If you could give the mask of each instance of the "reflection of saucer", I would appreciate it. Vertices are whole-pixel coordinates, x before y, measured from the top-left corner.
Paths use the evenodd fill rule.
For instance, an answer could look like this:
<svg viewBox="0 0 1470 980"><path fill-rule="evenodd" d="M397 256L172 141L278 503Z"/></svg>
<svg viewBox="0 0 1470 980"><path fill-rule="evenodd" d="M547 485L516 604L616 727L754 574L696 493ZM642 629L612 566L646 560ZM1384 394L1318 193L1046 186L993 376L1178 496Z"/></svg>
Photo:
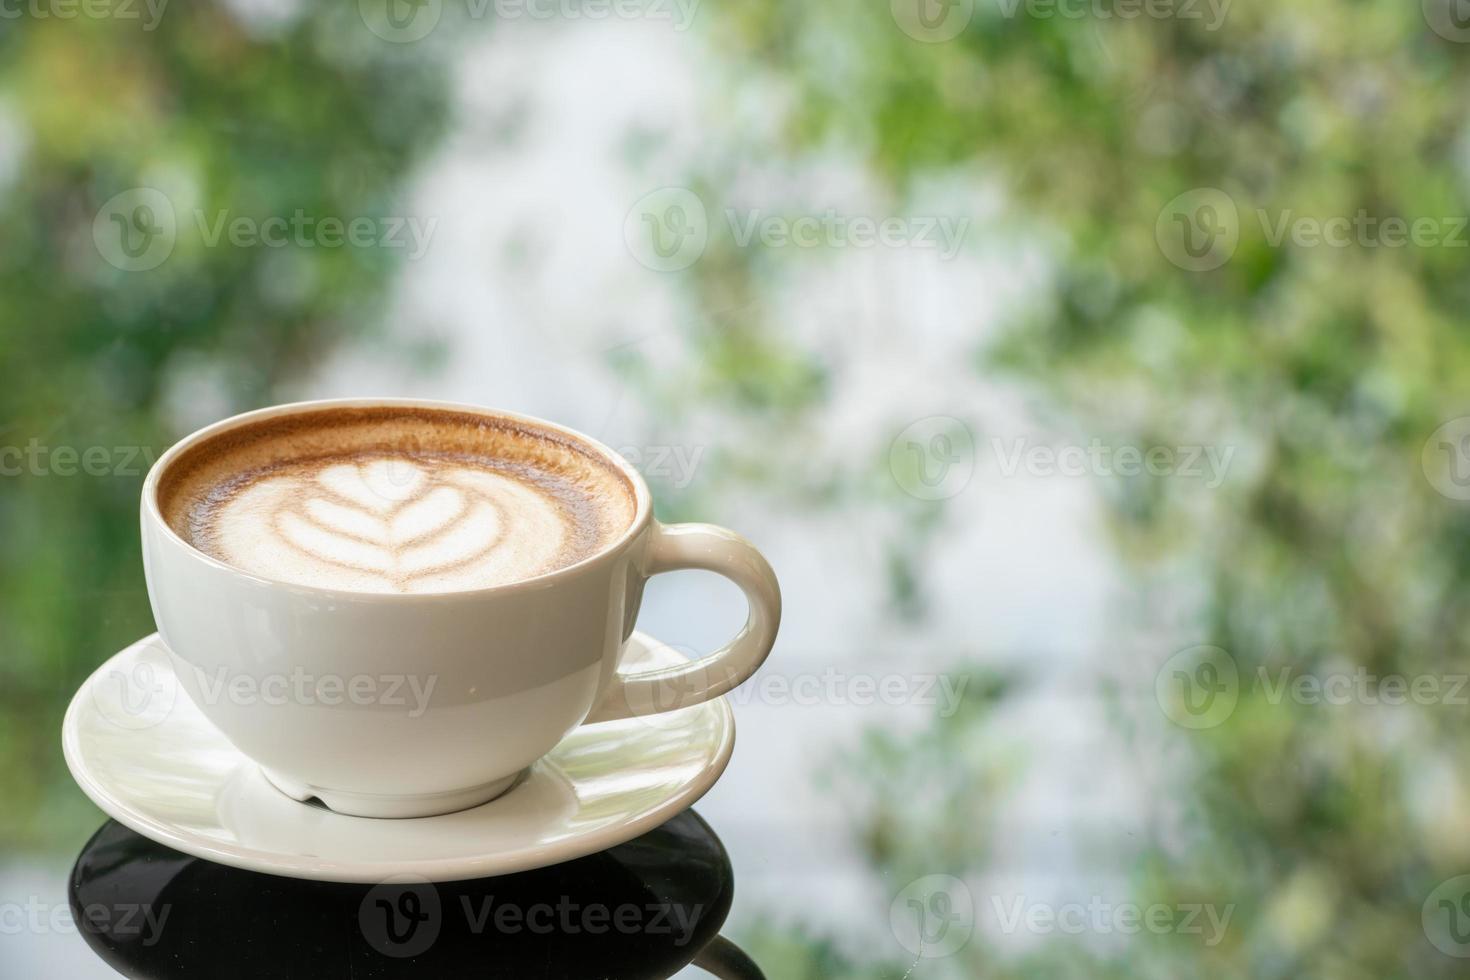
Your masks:
<svg viewBox="0 0 1470 980"><path fill-rule="evenodd" d="M543 867L594 853L648 832L696 802L723 773L733 748L734 724L728 704L722 698L658 717L658 725L636 718L584 727L571 733L506 794L477 808L435 817L386 820L347 816L285 798L183 695L168 700L167 710L142 716L127 702L129 687L116 679L146 675L155 690L176 690L168 658L158 655L157 637L149 637L115 655L92 675L73 698L63 723L63 748L73 776L87 795L112 817L141 834L177 850L239 868L321 881L378 882L399 874L434 881L451 881ZM683 657L644 634L632 635L624 668L641 670L684 662Z"/></svg>
<svg viewBox="0 0 1470 980"><path fill-rule="evenodd" d="M373 885L296 880L257 874L182 855L109 820L81 852L71 875L69 901L88 945L111 966L130 978L252 977L371 978L423 977L556 978L667 977L693 961L723 978L760 978L754 968L724 969L732 949L715 937L728 914L733 893L732 870L722 843L698 815L688 811L637 838L602 852L552 867L486 879L433 884L412 879ZM95 910L128 910L105 916Z"/></svg>

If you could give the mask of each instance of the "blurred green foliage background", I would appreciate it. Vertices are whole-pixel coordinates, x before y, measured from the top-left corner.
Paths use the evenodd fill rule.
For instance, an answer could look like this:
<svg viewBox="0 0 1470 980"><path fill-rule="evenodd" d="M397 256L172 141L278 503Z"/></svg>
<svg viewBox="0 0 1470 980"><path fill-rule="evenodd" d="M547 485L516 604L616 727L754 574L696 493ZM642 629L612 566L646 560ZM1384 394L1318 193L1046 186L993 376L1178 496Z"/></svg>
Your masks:
<svg viewBox="0 0 1470 980"><path fill-rule="evenodd" d="M1192 632L1229 653L1243 678L1280 670L1444 677L1468 670L1470 509L1436 490L1420 459L1434 430L1468 411L1470 249L1453 245L1303 247L1271 240L1280 216L1433 218L1442 226L1470 213L1470 35L1455 41L1457 0L1233 3L1220 16L1100 16L1127 3L1058 7L973 0L883 3L756 1L703 8L700 33L731 80L758 76L789 103L778 141L794 157L826 148L879 174L898 214L935 172L1002 183L1007 227L1047 245L1053 263L1000 344L974 343L974 372L1026 380L1081 431L1144 446L1190 432L1241 447L1246 460L1218 492L1149 475L1106 484L1113 547L1131 568L1128 636L1175 628L1181 581L1202 590ZM258 214L382 214L449 127L447 70L435 47L385 43L364 28L354 8L312 10L265 34L251 34L222 4L171 7L153 32L101 20L25 20L0 27L0 132L7 143L0 201L0 444L132 447L156 454L173 439L165 396L199 374L228 408L264 403L338 345L374 332L395 265L381 250L184 250L145 276L103 262L90 238L97 209L123 188L166 185L182 200ZM1460 977L1462 963L1428 943L1421 914L1435 886L1470 869L1464 708L1445 703L1396 711L1269 704L1249 686L1226 724L1158 735L1126 710L1130 690L1102 684L1095 696L1117 700L1116 727L1145 767L1167 768L1154 836L1094 843L1123 867L1141 903L1231 902L1235 918L1217 946L1178 935L1118 946L1062 937L1016 954L977 937L954 955L921 962L914 976ZM141 469L109 479L22 474L0 484L0 835L16 851L54 847L91 828L97 818L64 773L56 738L67 697L103 656L151 629L135 533ZM994 717L1028 680L980 670L965 709L915 735L879 731L844 758L833 790L852 800L852 830L876 873L897 888L938 868L961 876L997 860L984 811L1018 779ZM697 375L668 376L626 351L607 358L655 409L701 398L761 418L760 432L794 431L823 396L823 365L786 340L762 251L714 245L681 282L702 316L686 329ZM921 617L931 576L925 543L943 532L944 506L907 499L858 472L812 478L804 498L815 511L848 495L884 494L909 531L890 559L894 616ZM772 977L902 977L912 961L856 954L836 936L773 921L745 939ZM1237 240L1225 262L1195 271L1168 209L1185 196L1179 234L1207 233L1201 188ZM727 447L720 464L745 481L792 481L755 444ZM737 176L739 161L714 157L687 177L713 205ZM918 814L894 785L920 787L933 804Z"/></svg>
<svg viewBox="0 0 1470 980"><path fill-rule="evenodd" d="M60 760L57 732L69 694L109 651L151 630L137 534L138 495L147 464L174 440L162 401L171 376L196 374L202 381L182 396L235 407L269 403L274 390L336 341L371 329L393 265L383 249L177 249L167 263L143 273L106 262L93 240L93 219L112 196L137 186L166 186L180 206L245 215L385 214L413 162L431 145L442 127L443 71L367 34L353 9L315 14L274 39L252 39L226 7L207 4L167 9L150 32L139 21L82 18L9 18L0 34L6 173L0 207L5 242L0 254L0 421L3 443L26 453L8 458L0 504L0 780L7 787L0 810L0 837L20 849L46 845L95 822L95 812L75 791ZM90 476L57 450L105 449L107 476Z"/></svg>
<svg viewBox="0 0 1470 980"><path fill-rule="evenodd" d="M1200 635L1231 652L1241 674L1338 669L1408 677L1463 674L1470 626L1465 551L1470 512L1426 481L1420 455L1432 431L1466 411L1470 253L1463 245L1391 247L1366 239L1341 248L1273 245L1267 232L1282 215L1445 219L1456 226L1470 210L1470 117L1465 104L1470 48L1439 33L1454 8L1393 2L1234 4L1218 29L1188 18L1009 17L984 0L953 41L917 44L863 4L747 5L730 42L787 75L804 96L796 143L847 142L864 150L899 190L930 169L956 166L1003 174L1016 212L1058 236L1060 258L1046 294L979 370L1021 372L1048 387L1088 432L1112 433L1136 446L1200 426L1247 448L1256 463L1206 502L1183 481L1141 479L1111 484L1116 547L1136 564L1141 610L1167 610L1170 583L1198 574L1209 589ZM1400 712L1272 705L1247 689L1227 725L1189 734L1187 776L1165 785L1188 815L1183 838L1127 842L1139 894L1161 901L1235 901L1235 920L1225 942L1210 949L1182 940L1102 954L1085 946L1005 964L978 942L950 966L955 976L1456 976L1464 967L1424 942L1420 910L1435 886L1467 868L1465 707L1443 704ZM1222 189L1237 206L1238 248L1219 269L1186 272L1170 261L1156 224L1168 201L1198 188ZM883 828L905 825L903 796L879 794L858 825L881 841L873 857L901 883L933 867L963 868L998 858L977 838L935 861L932 837L889 839ZM969 769L962 746L987 737L984 713L957 715L904 758L941 758L934 780L992 782L994 759ZM869 966L812 956L791 975L902 975L899 963ZM890 774L860 762L875 783Z"/></svg>

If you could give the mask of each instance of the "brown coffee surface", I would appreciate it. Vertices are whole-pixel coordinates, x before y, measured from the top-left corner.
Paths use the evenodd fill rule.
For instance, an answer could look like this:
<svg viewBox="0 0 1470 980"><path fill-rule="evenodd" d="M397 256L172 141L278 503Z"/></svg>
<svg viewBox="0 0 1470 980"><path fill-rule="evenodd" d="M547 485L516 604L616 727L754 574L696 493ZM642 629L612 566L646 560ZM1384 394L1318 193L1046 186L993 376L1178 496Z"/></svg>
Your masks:
<svg viewBox="0 0 1470 980"><path fill-rule="evenodd" d="M479 589L521 581L574 564L606 548L630 527L637 500L628 478L589 448L555 431L506 418L441 409L374 407L327 409L245 424L193 445L170 464L159 481L158 502L165 521L185 541L219 561L266 578L315 587L375 593L433 593Z"/></svg>

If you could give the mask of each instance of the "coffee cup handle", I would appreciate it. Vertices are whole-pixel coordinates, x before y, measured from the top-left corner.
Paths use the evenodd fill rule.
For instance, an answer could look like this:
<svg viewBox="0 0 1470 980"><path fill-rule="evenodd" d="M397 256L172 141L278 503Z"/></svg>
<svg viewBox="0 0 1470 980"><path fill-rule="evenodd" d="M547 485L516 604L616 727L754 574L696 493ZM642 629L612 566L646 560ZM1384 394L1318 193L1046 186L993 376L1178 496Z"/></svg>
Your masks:
<svg viewBox="0 0 1470 980"><path fill-rule="evenodd" d="M704 702L728 692L749 678L763 663L773 647L781 614L781 596L778 581L768 562L746 539L727 529L708 524L691 523L670 525L656 524L647 567L648 576L679 570L706 570L721 574L741 588L749 604L746 623L729 643L708 656L678 666L630 674L617 673L598 706L587 719L586 724L665 712Z"/></svg>

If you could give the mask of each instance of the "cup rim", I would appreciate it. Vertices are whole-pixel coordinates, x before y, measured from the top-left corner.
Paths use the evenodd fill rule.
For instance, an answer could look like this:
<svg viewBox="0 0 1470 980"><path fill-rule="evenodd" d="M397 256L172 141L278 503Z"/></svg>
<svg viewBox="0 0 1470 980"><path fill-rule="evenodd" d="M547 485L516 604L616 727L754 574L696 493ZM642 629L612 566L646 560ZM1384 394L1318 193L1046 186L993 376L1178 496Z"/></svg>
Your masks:
<svg viewBox="0 0 1470 980"><path fill-rule="evenodd" d="M507 594L546 587L621 552L649 523L652 509L651 494L644 479L628 460L597 439L563 425L534 416L462 402L404 397L350 397L296 401L244 412L216 421L178 440L154 461L145 479L141 493L143 512L166 539L208 566L267 586L342 600L403 601L438 601ZM179 535L163 517L157 494L162 476L185 450L208 438L254 421L335 408L372 408L376 407L425 409L469 414L512 421L549 430L594 453L624 476L634 491L635 512L627 528L607 545L578 561L525 579L473 589L417 593L350 590L293 582L246 570L214 558Z"/></svg>

